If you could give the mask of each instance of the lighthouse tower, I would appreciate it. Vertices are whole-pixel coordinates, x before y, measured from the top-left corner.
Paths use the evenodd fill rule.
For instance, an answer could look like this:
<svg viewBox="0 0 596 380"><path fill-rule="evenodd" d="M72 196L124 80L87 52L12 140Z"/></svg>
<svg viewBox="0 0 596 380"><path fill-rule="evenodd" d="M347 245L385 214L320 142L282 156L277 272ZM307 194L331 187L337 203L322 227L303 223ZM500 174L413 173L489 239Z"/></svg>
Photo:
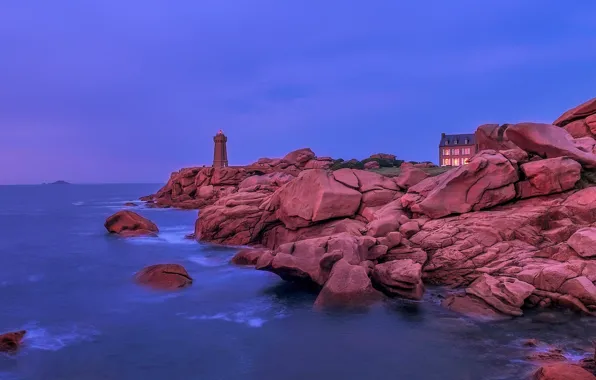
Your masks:
<svg viewBox="0 0 596 380"><path fill-rule="evenodd" d="M217 168L226 167L228 166L227 148L226 145L227 141L227 137L224 135L222 130L219 130L214 139L214 156L213 167Z"/></svg>

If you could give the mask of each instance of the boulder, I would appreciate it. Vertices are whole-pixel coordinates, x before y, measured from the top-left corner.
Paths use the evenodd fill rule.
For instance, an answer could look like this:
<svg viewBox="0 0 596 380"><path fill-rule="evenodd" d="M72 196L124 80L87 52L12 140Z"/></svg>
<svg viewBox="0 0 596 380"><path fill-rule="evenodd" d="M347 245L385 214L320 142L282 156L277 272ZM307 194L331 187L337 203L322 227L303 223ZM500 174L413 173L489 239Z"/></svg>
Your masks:
<svg viewBox="0 0 596 380"><path fill-rule="evenodd" d="M231 260L231 264L246 266L254 266L262 255L266 253L271 253L271 251L267 249L259 248L247 248L241 250L237 253L234 256Z"/></svg>
<svg viewBox="0 0 596 380"><path fill-rule="evenodd" d="M591 258L596 257L596 228L592 227L587 228L583 228L574 233L569 239L567 243L576 253L582 257L587 258Z"/></svg>
<svg viewBox="0 0 596 380"><path fill-rule="evenodd" d="M456 213L460 214L492 207L506 202L514 198L516 194L514 183L519 179L516 166L501 154L494 151L483 151L471 159L468 165L464 165L435 177L428 178L409 189L407 194L401 198L402 205L417 214L423 214L431 218L438 218Z"/></svg>
<svg viewBox="0 0 596 380"><path fill-rule="evenodd" d="M462 314L474 319L487 320L500 320L506 318L505 316L497 311L481 299L471 295L464 294L462 295L452 295L448 297L442 302L442 306L459 314Z"/></svg>
<svg viewBox="0 0 596 380"><path fill-rule="evenodd" d="M372 274L372 279L374 286L390 296L400 296L405 298L417 300L421 299L424 293L424 286L421 277L421 265L409 259L405 260L397 260L375 265Z"/></svg>
<svg viewBox="0 0 596 380"><path fill-rule="evenodd" d="M20 330L22 331L11 332L0 334L0 352L7 353L13 353L17 351L21 346L23 338L26 334L26 330Z"/></svg>
<svg viewBox="0 0 596 380"><path fill-rule="evenodd" d="M127 202L123 204L125 205L123 206L130 207L136 207L139 205L133 202Z"/></svg>
<svg viewBox="0 0 596 380"><path fill-rule="evenodd" d="M406 190L422 181L430 176L427 173L421 169L408 165L402 165L400 174L394 179L395 183L402 189Z"/></svg>
<svg viewBox="0 0 596 380"><path fill-rule="evenodd" d="M308 226L316 222L343 217L349 217L355 215L359 207L362 196L359 192L335 180L329 172L317 169L304 171L294 180L286 184L275 193L271 204L277 209L276 216L286 227L292 230Z"/></svg>
<svg viewBox="0 0 596 380"><path fill-rule="evenodd" d="M596 168L596 156L590 153L585 152L576 147L572 140L572 138L564 129L548 124L526 123L522 123L509 126L504 135L522 149L530 153L533 153L547 158L568 157L578 162L587 167Z"/></svg>
<svg viewBox="0 0 596 380"><path fill-rule="evenodd" d="M315 302L315 308L340 307L358 307L367 306L377 301L381 298L381 294L374 289L368 276L365 268L359 265L352 265L346 259L341 259L334 264L329 277L319 294Z"/></svg>
<svg viewBox="0 0 596 380"><path fill-rule="evenodd" d="M553 363L542 366L538 369L533 376L533 380L596 380L596 377L581 367L570 363Z"/></svg>
<svg viewBox="0 0 596 380"><path fill-rule="evenodd" d="M184 267L178 264L156 264L144 268L135 275L135 281L139 284L151 287L156 289L169 290L173 290L186 287L191 285L193 281Z"/></svg>
<svg viewBox="0 0 596 380"><path fill-rule="evenodd" d="M524 174L526 179L515 184L519 198L527 198L535 196L544 195L566 191L572 189L580 179L581 175L581 166L578 162L566 157L554 158L530 162L521 165L521 169Z"/></svg>
<svg viewBox="0 0 596 380"><path fill-rule="evenodd" d="M553 124L560 127L563 127L571 122L576 120L583 119L591 115L596 114L596 98L587 101L586 102L567 111L554 121Z"/></svg>
<svg viewBox="0 0 596 380"><path fill-rule="evenodd" d="M475 133L475 139L479 151L486 150L498 150L496 151L512 149L518 147L513 143L505 136L505 132L509 125L510 124L505 124L501 125L497 124L485 124L478 127Z"/></svg>
<svg viewBox="0 0 596 380"><path fill-rule="evenodd" d="M495 278L485 273L476 280L466 289L466 293L480 299L502 314L513 316L519 316L523 315L521 307L524 303L525 299L531 295L535 288L531 284L512 278L505 277Z"/></svg>
<svg viewBox="0 0 596 380"><path fill-rule="evenodd" d="M306 163L315 158L315 153L309 148L302 148L304 149L299 149L289 153L285 156L282 160L296 166L304 166Z"/></svg>
<svg viewBox="0 0 596 380"><path fill-rule="evenodd" d="M117 234L124 237L143 236L157 236L158 228L154 223L138 214L131 211L124 210L116 213L112 216L108 217L104 225L110 234L111 233Z"/></svg>

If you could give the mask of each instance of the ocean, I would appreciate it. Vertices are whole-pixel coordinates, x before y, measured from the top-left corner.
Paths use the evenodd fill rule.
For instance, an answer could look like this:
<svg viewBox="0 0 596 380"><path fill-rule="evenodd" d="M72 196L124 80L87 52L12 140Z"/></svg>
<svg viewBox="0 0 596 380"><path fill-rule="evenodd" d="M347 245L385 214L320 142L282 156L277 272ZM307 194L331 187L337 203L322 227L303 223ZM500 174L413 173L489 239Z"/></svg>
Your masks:
<svg viewBox="0 0 596 380"><path fill-rule="evenodd" d="M159 225L159 237L126 239L108 235L103 225L106 218L122 208L124 203L156 191L161 185L45 185L41 186L0 186L0 333L23 329L28 331L22 349L15 355L0 355L0 379L22 380L177 379L223 380L312 379L417 379L430 380L523 379L537 367L524 358L536 350L545 350L547 346L523 347L523 339L536 338L546 343L560 345L568 358L578 361L596 331L596 319L565 312L550 311L534 312L510 322L476 322L454 314L440 307L441 289L428 289L424 301L389 300L367 310L322 312L311 309L317 294L284 281L273 274L228 264L237 249L197 243L183 237L192 231L197 212L168 209L131 208ZM145 266L160 263L183 264L195 281L191 287L177 292L161 292L137 286L132 280L133 274Z"/></svg>

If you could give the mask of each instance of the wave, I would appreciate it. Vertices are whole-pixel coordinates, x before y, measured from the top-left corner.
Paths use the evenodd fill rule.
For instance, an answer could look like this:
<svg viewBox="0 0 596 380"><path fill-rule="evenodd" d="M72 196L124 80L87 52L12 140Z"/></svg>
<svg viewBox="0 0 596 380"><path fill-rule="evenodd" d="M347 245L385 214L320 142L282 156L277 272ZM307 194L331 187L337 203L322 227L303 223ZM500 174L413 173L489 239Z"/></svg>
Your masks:
<svg viewBox="0 0 596 380"><path fill-rule="evenodd" d="M32 324L22 328L27 331L23 341L25 349L35 349L47 351L56 351L73 344L91 340L100 333L93 327L84 327L75 325L65 329L61 328L48 329L40 327L36 324Z"/></svg>
<svg viewBox="0 0 596 380"><path fill-rule="evenodd" d="M81 206L85 204L85 202L81 201L77 201L79 202L73 202L72 205L77 206Z"/></svg>
<svg viewBox="0 0 596 380"><path fill-rule="evenodd" d="M190 233L188 225L181 225L179 226L162 228L159 232L157 237L140 237L133 239L128 239L126 240L138 244L175 244L194 245L197 243L195 241L190 239L186 239L186 235Z"/></svg>

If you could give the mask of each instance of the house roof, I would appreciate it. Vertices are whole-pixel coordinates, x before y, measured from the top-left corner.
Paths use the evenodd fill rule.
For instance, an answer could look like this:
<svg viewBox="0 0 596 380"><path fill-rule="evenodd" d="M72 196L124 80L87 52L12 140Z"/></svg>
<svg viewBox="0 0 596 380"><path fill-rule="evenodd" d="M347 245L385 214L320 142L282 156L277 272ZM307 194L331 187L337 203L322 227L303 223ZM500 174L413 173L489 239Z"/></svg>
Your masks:
<svg viewBox="0 0 596 380"><path fill-rule="evenodd" d="M453 135L442 134L440 144L439 146L452 146L469 145L473 145L476 143L474 134L451 134ZM466 144L466 138L468 141Z"/></svg>

